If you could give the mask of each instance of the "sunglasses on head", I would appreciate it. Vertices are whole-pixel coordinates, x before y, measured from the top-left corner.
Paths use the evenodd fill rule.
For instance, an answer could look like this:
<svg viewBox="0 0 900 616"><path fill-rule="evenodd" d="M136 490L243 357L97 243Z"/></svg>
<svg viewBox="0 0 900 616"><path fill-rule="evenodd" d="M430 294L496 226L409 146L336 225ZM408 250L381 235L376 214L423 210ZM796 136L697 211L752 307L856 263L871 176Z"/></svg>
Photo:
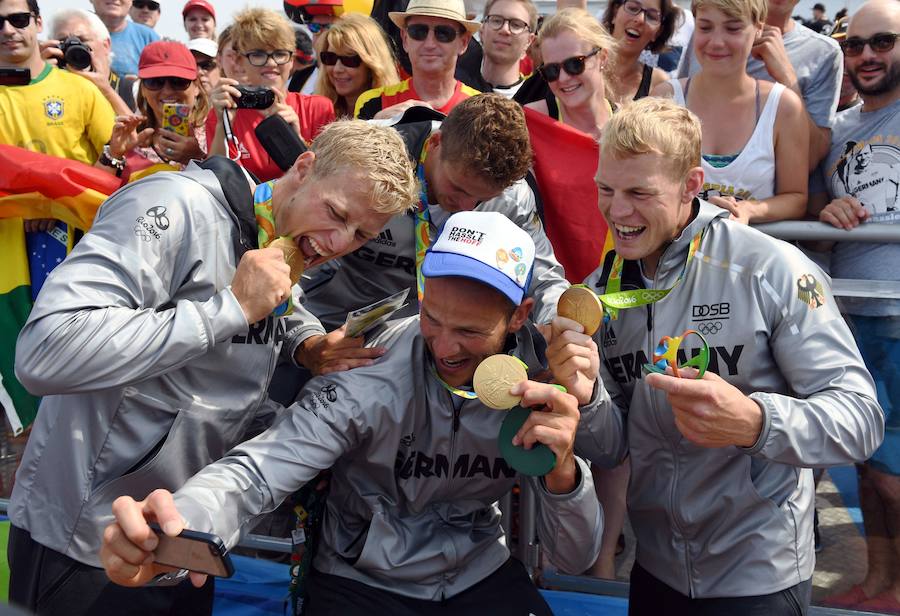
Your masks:
<svg viewBox="0 0 900 616"><path fill-rule="evenodd" d="M161 91L167 82L170 88L177 91L184 91L191 85L192 81L188 79L175 77L155 77L141 80L142 85L147 89L151 91Z"/></svg>
<svg viewBox="0 0 900 616"><path fill-rule="evenodd" d="M331 24L327 23L317 23L311 22L306 24L307 27L312 34L316 34L325 30L331 27Z"/></svg>
<svg viewBox="0 0 900 616"><path fill-rule="evenodd" d="M867 39L857 37L849 37L840 42L841 47L845 56L853 57L861 55L867 43L873 51L877 53L884 53L892 50L898 37L898 33L878 33Z"/></svg>
<svg viewBox="0 0 900 616"><path fill-rule="evenodd" d="M356 68L362 65L362 58L358 55L339 55L330 51L324 51L319 54L320 61L325 65L330 66L335 66L340 59L342 65L348 68Z"/></svg>
<svg viewBox="0 0 900 616"><path fill-rule="evenodd" d="M546 63L537 68L539 72L548 83L558 80L562 69L570 76L576 76L582 74L585 70L586 64L586 60L600 52L601 48L596 48L587 54L568 58L560 62Z"/></svg>
<svg viewBox="0 0 900 616"><path fill-rule="evenodd" d="M198 69L203 70L208 72L217 68L216 60L212 59L197 61L197 65Z"/></svg>
<svg viewBox="0 0 900 616"><path fill-rule="evenodd" d="M135 8L143 10L144 9L148 9L152 11L156 11L160 10L160 4L152 0L133 0L132 5Z"/></svg>
<svg viewBox="0 0 900 616"><path fill-rule="evenodd" d="M406 31L409 37L416 41L425 41L430 30L434 30L434 38L441 43L449 43L454 41L458 36L463 34L463 30L447 25L442 25L430 26L426 24L412 24L406 26Z"/></svg>
<svg viewBox="0 0 900 616"><path fill-rule="evenodd" d="M293 50L279 49L270 53L262 50L254 50L243 54L247 59L251 65L258 67L264 67L268 62L269 58L273 59L276 65L283 65L289 62L293 59Z"/></svg>
<svg viewBox="0 0 900 616"><path fill-rule="evenodd" d="M0 29L2 29L7 21L15 28L20 29L26 28L29 24L33 15L31 12L21 12L19 13L14 13L4 16L0 14Z"/></svg>

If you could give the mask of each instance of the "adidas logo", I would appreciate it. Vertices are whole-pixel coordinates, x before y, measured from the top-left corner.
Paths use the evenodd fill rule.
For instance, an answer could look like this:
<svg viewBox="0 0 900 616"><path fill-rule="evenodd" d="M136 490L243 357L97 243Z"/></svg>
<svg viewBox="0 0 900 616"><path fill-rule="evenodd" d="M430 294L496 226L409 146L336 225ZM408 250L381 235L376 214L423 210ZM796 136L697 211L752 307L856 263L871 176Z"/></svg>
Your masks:
<svg viewBox="0 0 900 616"><path fill-rule="evenodd" d="M373 239L372 242L392 247L396 247L396 243L394 240L390 230L386 229L379 234L377 238Z"/></svg>
<svg viewBox="0 0 900 616"><path fill-rule="evenodd" d="M617 344L617 339L614 331L611 325L606 329L606 334L603 339L603 347L608 348Z"/></svg>

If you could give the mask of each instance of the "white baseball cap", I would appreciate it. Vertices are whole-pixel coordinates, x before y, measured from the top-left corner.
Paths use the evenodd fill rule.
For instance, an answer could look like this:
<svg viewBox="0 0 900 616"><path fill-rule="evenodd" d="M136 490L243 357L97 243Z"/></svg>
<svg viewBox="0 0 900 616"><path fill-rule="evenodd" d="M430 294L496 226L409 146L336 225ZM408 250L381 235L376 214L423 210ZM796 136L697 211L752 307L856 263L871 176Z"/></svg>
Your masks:
<svg viewBox="0 0 900 616"><path fill-rule="evenodd" d="M423 275L430 278L452 276L464 277L481 282L501 292L516 305L520 304L528 291L532 276L535 253L534 242L528 233L502 214L495 212L466 211L454 214L445 222L437 240L427 252L422 268Z"/></svg>
<svg viewBox="0 0 900 616"><path fill-rule="evenodd" d="M196 51L211 58L215 58L218 53L218 46L216 42L207 38L196 38L191 40L187 43L187 47L192 51Z"/></svg>

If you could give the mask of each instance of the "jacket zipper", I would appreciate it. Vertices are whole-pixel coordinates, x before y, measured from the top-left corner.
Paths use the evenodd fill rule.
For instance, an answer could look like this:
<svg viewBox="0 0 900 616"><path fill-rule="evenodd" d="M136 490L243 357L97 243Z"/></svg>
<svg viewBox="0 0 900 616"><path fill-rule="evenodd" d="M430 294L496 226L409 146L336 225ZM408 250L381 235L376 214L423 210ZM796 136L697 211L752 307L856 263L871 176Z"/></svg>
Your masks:
<svg viewBox="0 0 900 616"><path fill-rule="evenodd" d="M673 524L679 533L685 552L684 556L685 568L688 584L688 596L693 597L693 577L691 571L691 561L688 542L683 529L678 520L676 505L676 495L679 473L679 459L676 447L669 443L668 447L672 453L673 465L673 479L671 483L669 498L669 506ZM654 304L647 304L647 324L649 351L652 360L652 353L656 346L653 334L653 310ZM650 394L652 412L661 436L665 433L659 423L659 413L654 396ZM654 275L654 287L656 282ZM664 439L667 443L669 439Z"/></svg>

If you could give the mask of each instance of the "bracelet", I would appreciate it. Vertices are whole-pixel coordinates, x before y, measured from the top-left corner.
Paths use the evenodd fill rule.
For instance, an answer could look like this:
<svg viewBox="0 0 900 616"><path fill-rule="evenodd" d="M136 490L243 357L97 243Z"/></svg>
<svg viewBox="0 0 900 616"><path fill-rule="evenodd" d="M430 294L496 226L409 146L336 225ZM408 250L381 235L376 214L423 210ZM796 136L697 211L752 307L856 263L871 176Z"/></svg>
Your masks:
<svg viewBox="0 0 900 616"><path fill-rule="evenodd" d="M124 156L120 158L116 158L111 155L110 144L108 143L104 145L101 155L100 154L98 160L102 165L114 168L116 171L116 176L120 178L125 168L126 160Z"/></svg>

